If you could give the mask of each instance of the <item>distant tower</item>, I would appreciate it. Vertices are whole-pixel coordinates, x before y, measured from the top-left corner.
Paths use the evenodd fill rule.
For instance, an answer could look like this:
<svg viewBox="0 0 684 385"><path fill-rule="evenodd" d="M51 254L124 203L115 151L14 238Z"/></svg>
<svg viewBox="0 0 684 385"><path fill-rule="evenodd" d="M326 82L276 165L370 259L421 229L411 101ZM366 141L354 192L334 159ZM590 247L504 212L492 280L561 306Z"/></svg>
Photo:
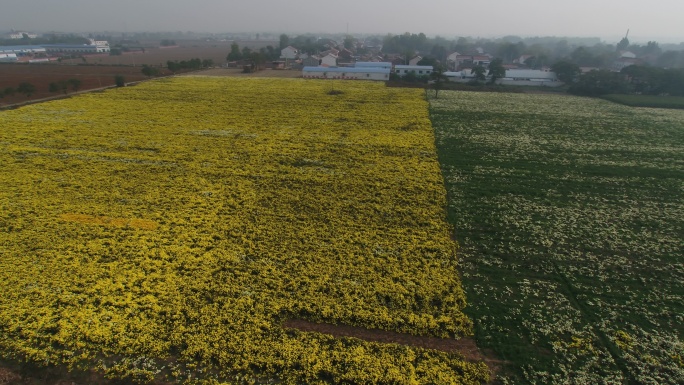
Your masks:
<svg viewBox="0 0 684 385"><path fill-rule="evenodd" d="M628 29L624 38L617 44L616 49L617 51L621 51L625 50L629 47L630 43L628 39L628 35L630 30Z"/></svg>

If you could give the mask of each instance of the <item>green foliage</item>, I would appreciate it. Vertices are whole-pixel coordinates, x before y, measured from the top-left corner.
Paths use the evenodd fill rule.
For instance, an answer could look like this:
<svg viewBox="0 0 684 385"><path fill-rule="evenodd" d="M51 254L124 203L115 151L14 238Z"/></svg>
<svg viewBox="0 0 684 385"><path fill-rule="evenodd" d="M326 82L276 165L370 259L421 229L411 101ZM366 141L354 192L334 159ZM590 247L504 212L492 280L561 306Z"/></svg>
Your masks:
<svg viewBox="0 0 684 385"><path fill-rule="evenodd" d="M73 91L77 91L80 87L82 83L80 79L74 78L72 78L67 81L69 85L71 85Z"/></svg>
<svg viewBox="0 0 684 385"><path fill-rule="evenodd" d="M116 87L124 87L125 85L125 79L123 75L115 75L114 79Z"/></svg>
<svg viewBox="0 0 684 385"><path fill-rule="evenodd" d="M290 39L288 35L286 34L281 34L279 38L279 47L281 50L285 48L290 45Z"/></svg>
<svg viewBox="0 0 684 385"><path fill-rule="evenodd" d="M200 58L194 58L194 59L179 61L170 61L172 60L167 61L167 67L171 72L175 73L179 71L188 70L198 70L202 68L203 62Z"/></svg>
<svg viewBox="0 0 684 385"><path fill-rule="evenodd" d="M350 35L346 35L343 41L343 44L344 48L349 49L354 49L356 45L357 39Z"/></svg>
<svg viewBox="0 0 684 385"><path fill-rule="evenodd" d="M684 69L664 69L655 67L637 66L625 67L620 73L605 70L591 71L581 75L578 81L569 87L569 92L580 95L594 96L610 94L627 94L632 93L654 95L684 96Z"/></svg>
<svg viewBox="0 0 684 385"><path fill-rule="evenodd" d="M443 88L444 85L448 80L447 76L444 73L444 67L438 65L438 66L434 67L432 72L430 76L432 82L432 87L435 91L435 98L438 98L439 91Z"/></svg>
<svg viewBox="0 0 684 385"><path fill-rule="evenodd" d="M50 83L48 88L49 92L59 92L61 89L60 83L58 82L52 82Z"/></svg>
<svg viewBox="0 0 684 385"><path fill-rule="evenodd" d="M36 86L29 82L21 82L15 90L19 93L25 94L28 98L29 97L36 91Z"/></svg>
<svg viewBox="0 0 684 385"><path fill-rule="evenodd" d="M581 73L581 69L577 64L567 61L563 60L555 63L551 66L551 70L556 73L557 78L564 83L569 84L577 81Z"/></svg>
<svg viewBox="0 0 684 385"><path fill-rule="evenodd" d="M439 65L440 65L440 63L435 57L427 56L421 59L417 64L418 65L433 66L433 68L434 68Z"/></svg>
<svg viewBox="0 0 684 385"><path fill-rule="evenodd" d="M160 41L160 46L164 47L171 46L175 46L177 41L169 39L165 39Z"/></svg>
<svg viewBox="0 0 684 385"><path fill-rule="evenodd" d="M407 32L401 35L387 35L383 40L382 52L387 53L399 53L403 54L407 52L414 52L418 51L429 52L432 47L424 33L412 34Z"/></svg>
<svg viewBox="0 0 684 385"><path fill-rule="evenodd" d="M67 95L69 85L73 91L77 91L81 85L81 80L76 78L72 78L72 79L56 81L49 84L49 92L58 92L60 91Z"/></svg>
<svg viewBox="0 0 684 385"><path fill-rule="evenodd" d="M146 65L143 65L141 71L144 75L149 77L156 76L159 74L159 68Z"/></svg>
<svg viewBox="0 0 684 385"><path fill-rule="evenodd" d="M474 79L476 83L477 82L484 81L486 80L486 70L483 66L479 65L476 65L478 66L474 66L471 70L471 73L475 75Z"/></svg>
<svg viewBox="0 0 684 385"><path fill-rule="evenodd" d="M237 61L242 59L242 53L238 44L234 42L234 43L231 44L231 50L229 54L227 56L227 61Z"/></svg>
<svg viewBox="0 0 684 385"><path fill-rule="evenodd" d="M567 91L573 94L587 96L596 96L615 93L630 93L632 89L626 79L626 75L606 70L593 70L582 75L577 82L572 84Z"/></svg>
<svg viewBox="0 0 684 385"><path fill-rule="evenodd" d="M684 97L680 96L667 96L645 95L608 94L600 96L604 99L614 102L634 107L668 108L675 109L684 109Z"/></svg>
<svg viewBox="0 0 684 385"><path fill-rule="evenodd" d="M595 99L558 95L503 94L444 91L441 98L431 100L431 112L441 164L449 195L449 214L461 252L464 286L467 290L469 315L474 319L479 346L493 349L508 366L500 382L510 384L684 384L683 341L684 288L681 231L684 226L684 190L680 189L684 174L684 111L635 109Z"/></svg>
<svg viewBox="0 0 684 385"><path fill-rule="evenodd" d="M490 83L494 84L498 78L499 79L505 77L505 69L503 65L503 60L499 58L495 58L490 62L488 74L491 78Z"/></svg>

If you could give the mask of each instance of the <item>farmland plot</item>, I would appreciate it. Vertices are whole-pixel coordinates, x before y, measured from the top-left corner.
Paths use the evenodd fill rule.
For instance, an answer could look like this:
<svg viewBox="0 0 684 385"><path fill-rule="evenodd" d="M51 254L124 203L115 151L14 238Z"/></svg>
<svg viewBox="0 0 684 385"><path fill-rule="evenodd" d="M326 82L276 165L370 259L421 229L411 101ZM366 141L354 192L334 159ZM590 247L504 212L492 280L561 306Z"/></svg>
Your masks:
<svg viewBox="0 0 684 385"><path fill-rule="evenodd" d="M145 383L154 380L241 383L277 381L284 383L437 383L476 384L488 379L487 367L454 353L290 330L282 326L289 318L349 325L455 339L472 333L471 321L461 312L466 303L456 269L455 248L445 214L446 194L439 168L427 106L420 91L385 88L382 84L304 81L295 79L248 79L187 77L152 81L140 85L25 107L0 113L0 291L0 357L40 365L64 365L76 369L96 369L113 378L126 378Z"/></svg>
<svg viewBox="0 0 684 385"><path fill-rule="evenodd" d="M684 111L631 108L596 100L562 96L445 92L431 102L431 117L435 128L438 151L448 189L449 215L459 243L464 285L469 301L468 313L474 320L478 344L494 349L508 364L508 375L501 379L508 383L567 384L635 383L642 384L684 384L684 300Z"/></svg>

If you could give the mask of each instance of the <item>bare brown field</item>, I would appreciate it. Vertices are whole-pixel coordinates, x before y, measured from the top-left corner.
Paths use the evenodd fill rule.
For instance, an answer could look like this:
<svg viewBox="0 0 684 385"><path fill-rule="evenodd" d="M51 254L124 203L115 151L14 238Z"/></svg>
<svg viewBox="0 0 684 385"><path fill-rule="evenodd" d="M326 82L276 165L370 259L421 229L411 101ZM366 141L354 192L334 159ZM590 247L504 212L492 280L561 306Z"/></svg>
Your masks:
<svg viewBox="0 0 684 385"><path fill-rule="evenodd" d="M216 65L220 65L226 62L226 58L229 52L232 41L214 42L193 41L191 42L180 42L178 46L168 47L163 48L159 47L144 48L144 51L125 52L121 55L111 56L107 54L91 55L85 59L90 63L96 64L125 65L140 66L144 64L152 66L166 66L167 61L180 61L198 58L202 60L211 59ZM253 49L258 49L269 45L278 46L278 42L268 41L247 41L243 42L237 42L241 48L247 46Z"/></svg>
<svg viewBox="0 0 684 385"><path fill-rule="evenodd" d="M10 87L16 88L22 82L28 82L36 86L36 92L28 97L23 94L16 94L0 98L0 106L59 96L61 93L49 92L49 83L71 79L79 79L81 82L79 91L115 86L115 75L122 75L126 82L140 81L148 78L142 74L140 67L122 66L69 65L49 64L1 64L0 69L0 90ZM164 69L163 74L171 74ZM70 88L69 93L74 92Z"/></svg>

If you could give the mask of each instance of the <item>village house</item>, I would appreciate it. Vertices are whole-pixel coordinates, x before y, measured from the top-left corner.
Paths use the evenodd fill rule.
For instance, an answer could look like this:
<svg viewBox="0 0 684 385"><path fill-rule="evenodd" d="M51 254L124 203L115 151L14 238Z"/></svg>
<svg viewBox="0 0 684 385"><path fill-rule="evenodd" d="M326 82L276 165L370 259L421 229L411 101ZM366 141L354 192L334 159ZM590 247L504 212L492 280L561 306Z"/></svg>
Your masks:
<svg viewBox="0 0 684 385"><path fill-rule="evenodd" d="M281 50L281 54L280 58L283 59L288 59L292 60L296 59L298 54L298 50L295 48L291 46L287 46Z"/></svg>
<svg viewBox="0 0 684 385"><path fill-rule="evenodd" d="M415 66L417 66L419 61L420 62L423 58L420 56L415 56L415 57L409 60L408 65Z"/></svg>
<svg viewBox="0 0 684 385"><path fill-rule="evenodd" d="M307 66L319 66L321 63L321 59L320 57L315 55L311 55L301 60L301 64L306 67Z"/></svg>
<svg viewBox="0 0 684 385"><path fill-rule="evenodd" d="M328 67L336 67L337 65L337 59L338 59L337 55L336 55L332 53L328 53L328 54L322 57L320 63L321 66Z"/></svg>
<svg viewBox="0 0 684 385"><path fill-rule="evenodd" d="M446 57L446 60L447 70L451 71L455 71L458 65L457 58L462 55L457 52L453 52Z"/></svg>

